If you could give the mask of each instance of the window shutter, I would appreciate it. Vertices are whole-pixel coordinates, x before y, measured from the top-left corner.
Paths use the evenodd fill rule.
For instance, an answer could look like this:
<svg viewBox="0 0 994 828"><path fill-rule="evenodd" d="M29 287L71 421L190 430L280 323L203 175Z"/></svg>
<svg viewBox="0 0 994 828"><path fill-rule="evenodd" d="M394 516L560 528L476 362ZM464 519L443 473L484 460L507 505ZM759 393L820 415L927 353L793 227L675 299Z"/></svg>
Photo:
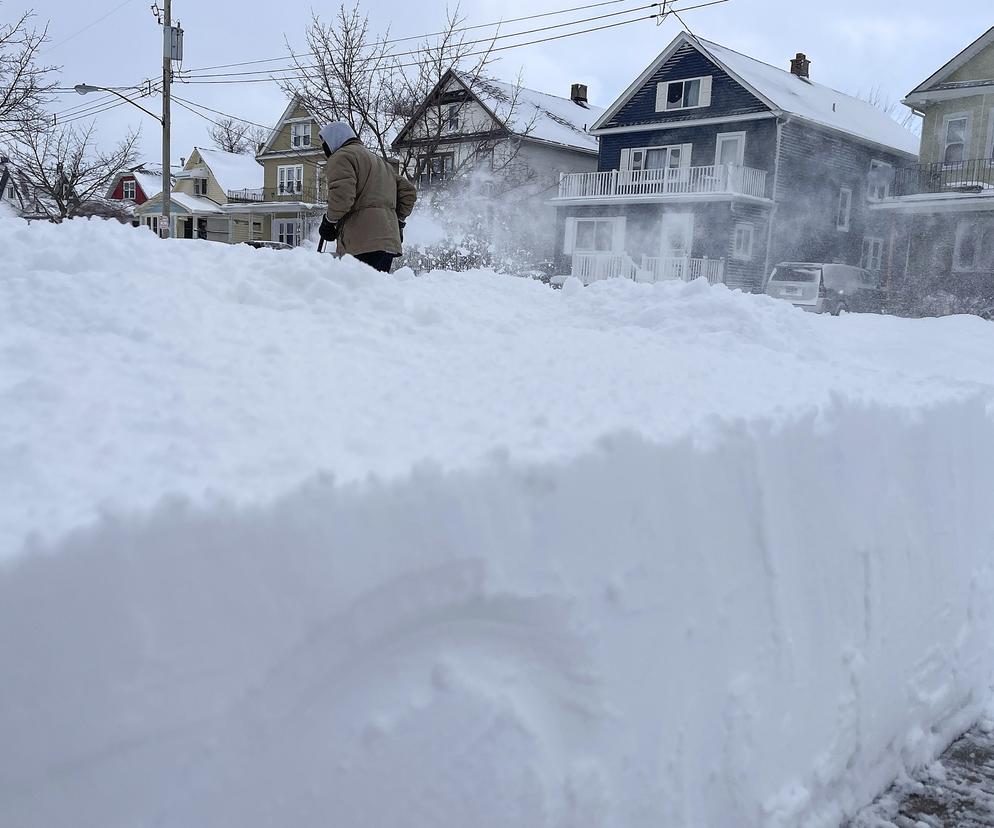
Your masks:
<svg viewBox="0 0 994 828"><path fill-rule="evenodd" d="M680 163L680 167L687 168L691 166L692 158L692 152L693 144L691 143L681 144Z"/></svg>
<svg viewBox="0 0 994 828"><path fill-rule="evenodd" d="M702 107L707 107L711 105L712 89L712 76L707 76L702 78L701 77L699 104Z"/></svg>
<svg viewBox="0 0 994 828"><path fill-rule="evenodd" d="M565 222L565 235L563 251L566 254L572 254L574 251L576 231L576 218L567 218Z"/></svg>
<svg viewBox="0 0 994 828"><path fill-rule="evenodd" d="M631 151L629 148L621 149L619 168L621 170L631 170Z"/></svg>
<svg viewBox="0 0 994 828"><path fill-rule="evenodd" d="M626 221L625 217L615 217L612 237L612 252L617 253L625 253L625 239Z"/></svg>
<svg viewBox="0 0 994 828"><path fill-rule="evenodd" d="M667 90L668 82L661 82L657 84L656 94L655 111L658 112L662 112L666 110Z"/></svg>

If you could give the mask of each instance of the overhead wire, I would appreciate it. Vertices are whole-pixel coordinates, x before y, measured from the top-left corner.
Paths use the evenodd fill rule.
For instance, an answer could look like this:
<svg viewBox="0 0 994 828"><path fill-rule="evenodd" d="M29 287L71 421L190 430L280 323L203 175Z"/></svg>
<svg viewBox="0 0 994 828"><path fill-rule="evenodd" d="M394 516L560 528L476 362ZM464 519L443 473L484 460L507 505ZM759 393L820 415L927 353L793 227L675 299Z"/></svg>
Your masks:
<svg viewBox="0 0 994 828"><path fill-rule="evenodd" d="M407 36L379 41L377 45L382 45L419 40L467 31L493 27L579 11L627 2L630 0L603 0L594 3L498 21L459 27L448 31L442 31L424 34ZM262 59L204 67L198 67L187 71L194 72L200 72L212 70L287 61L286 54L276 58ZM301 52L301 56L311 55L318 57L316 52Z"/></svg>
<svg viewBox="0 0 994 828"><path fill-rule="evenodd" d="M461 43L460 46L472 46L485 43L490 44L500 40L521 37L536 33L574 26L658 7L662 10L657 13L611 24L504 46L492 46L483 50L467 53L462 57L470 57L537 44L603 30L644 20L658 18L660 13L677 12L668 8L666 3L655 2L619 11L568 21L550 26L503 34ZM188 70L177 80L182 83L220 83L214 78L247 78L244 82L266 82L283 80L306 79L306 75L299 74L308 70L321 68L321 64L292 65L284 68L227 73L198 74L193 70ZM683 7L678 11L688 11L729 2L729 0L708 0L697 4ZM387 59L411 56L422 53L423 48L404 52L388 53L376 59ZM419 62L400 63L397 68L417 66ZM264 78L248 78L246 76L266 74ZM383 45L377 42L373 48Z"/></svg>

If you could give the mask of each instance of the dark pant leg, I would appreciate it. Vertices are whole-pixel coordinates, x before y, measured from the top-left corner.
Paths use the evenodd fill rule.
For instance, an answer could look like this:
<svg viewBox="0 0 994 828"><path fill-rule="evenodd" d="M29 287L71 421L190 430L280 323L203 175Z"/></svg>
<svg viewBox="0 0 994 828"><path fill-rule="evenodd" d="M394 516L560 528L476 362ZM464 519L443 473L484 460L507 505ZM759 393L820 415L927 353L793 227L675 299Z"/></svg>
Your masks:
<svg viewBox="0 0 994 828"><path fill-rule="evenodd" d="M390 253L382 251L376 251L357 255L356 258L378 271L386 273L390 272L395 256Z"/></svg>

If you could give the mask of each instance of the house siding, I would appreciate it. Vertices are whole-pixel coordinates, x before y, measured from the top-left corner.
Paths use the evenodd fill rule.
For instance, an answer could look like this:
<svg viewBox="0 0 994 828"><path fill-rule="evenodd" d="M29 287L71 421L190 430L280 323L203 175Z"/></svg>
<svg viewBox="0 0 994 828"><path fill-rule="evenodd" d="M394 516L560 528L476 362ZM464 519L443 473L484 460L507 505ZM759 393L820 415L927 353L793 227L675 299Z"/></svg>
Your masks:
<svg viewBox="0 0 994 828"><path fill-rule="evenodd" d="M184 167L184 171L188 171L202 168L208 171L208 181L206 198L218 204L223 204L227 202L227 193L222 190L214 176L198 152L194 150ZM195 196L193 180L187 179L181 179L174 186L174 192L183 193L191 196Z"/></svg>
<svg viewBox="0 0 994 828"><path fill-rule="evenodd" d="M772 172L776 156L776 123L774 119L701 125L690 125L676 128L660 129L648 128L644 131L620 133L601 136L598 169L602 171L619 169L621 150L630 148L658 146L689 143L693 145L691 160L691 166L707 166L715 163L717 136L722 133L737 132L746 132L744 166L767 171L768 196L772 195Z"/></svg>
<svg viewBox="0 0 994 828"><path fill-rule="evenodd" d="M781 147L776 197L777 202L770 265L785 261L835 262L856 265L860 263L863 237L867 235L883 236L886 231L886 220L871 211L868 205L868 179L871 160L883 161L896 167L906 163L905 158L895 153L878 150L835 133L819 129L801 122L788 120L782 127ZM853 192L848 231L837 229L837 216L840 190L844 187Z"/></svg>
<svg viewBox="0 0 994 828"><path fill-rule="evenodd" d="M147 197L134 176L124 176L117 184L111 196L112 199L119 200L124 200L124 186L125 182L135 182L135 198L133 202L136 205L140 205L147 201Z"/></svg>
<svg viewBox="0 0 994 828"><path fill-rule="evenodd" d="M619 110L604 126L609 127L634 125L646 123L672 123L709 117L752 114L768 111L768 107L707 57L686 43L677 50ZM655 106L657 83L664 81L674 81L708 75L712 77L711 103L709 107L663 112L656 112Z"/></svg>
<svg viewBox="0 0 994 828"><path fill-rule="evenodd" d="M988 94L984 94L932 103L928 105L922 128L922 135L920 149L920 159L922 163L943 162L944 144L943 123L946 116L963 113L968 114L971 119L971 127L969 133L969 146L966 153L967 159L991 158L991 129L991 114L994 109L994 90Z"/></svg>

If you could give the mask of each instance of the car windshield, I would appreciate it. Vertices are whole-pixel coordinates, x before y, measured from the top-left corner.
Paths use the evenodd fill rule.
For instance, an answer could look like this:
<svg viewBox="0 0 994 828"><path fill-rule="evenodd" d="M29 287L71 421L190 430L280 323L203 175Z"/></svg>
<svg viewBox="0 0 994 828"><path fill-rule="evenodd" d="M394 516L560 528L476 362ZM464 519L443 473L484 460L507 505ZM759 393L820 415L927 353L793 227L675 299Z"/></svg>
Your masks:
<svg viewBox="0 0 994 828"><path fill-rule="evenodd" d="M781 282L814 283L819 281L820 272L820 268L792 267L777 267L773 273L772 280Z"/></svg>

